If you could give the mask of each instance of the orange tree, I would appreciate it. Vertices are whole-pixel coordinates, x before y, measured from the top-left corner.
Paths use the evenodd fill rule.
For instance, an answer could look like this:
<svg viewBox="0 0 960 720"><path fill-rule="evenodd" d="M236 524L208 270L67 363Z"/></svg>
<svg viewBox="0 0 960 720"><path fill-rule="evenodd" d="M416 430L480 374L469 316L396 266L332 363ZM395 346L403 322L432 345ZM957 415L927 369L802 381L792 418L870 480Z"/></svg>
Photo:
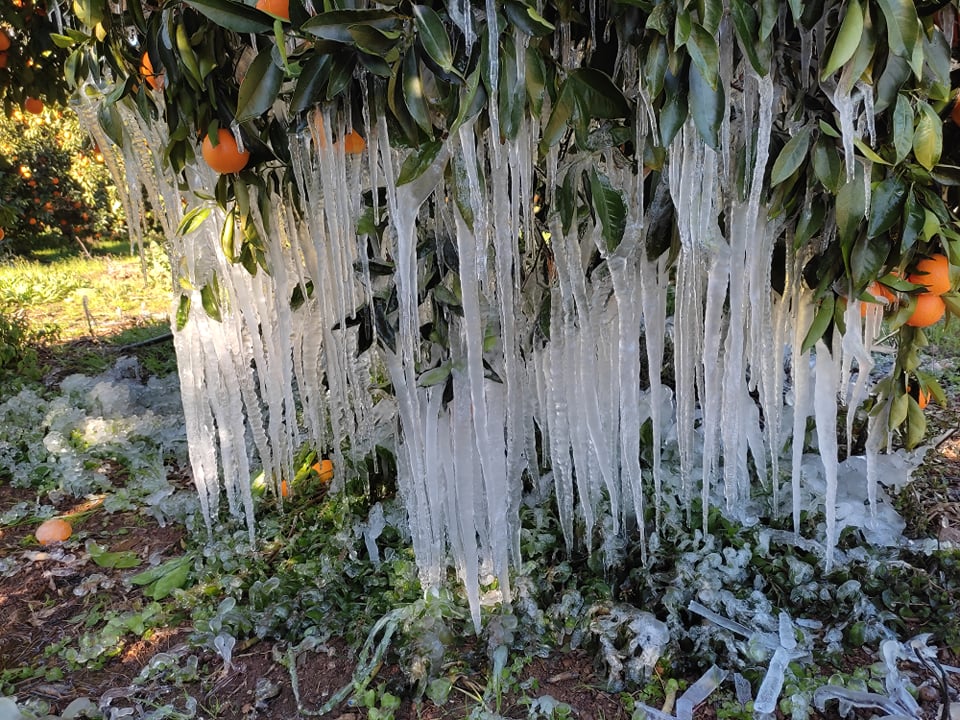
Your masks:
<svg viewBox="0 0 960 720"><path fill-rule="evenodd" d="M228 127L250 155L205 190L227 214L222 252L250 273L269 270L268 206L250 207L251 188L283 195L302 217L309 212L296 181L288 134L317 128L315 107L337 123L320 131L320 146L350 132L372 134L379 121L404 161L396 184L415 183L430 170L445 189L432 207L472 231L476 196L487 187L453 143L467 126L503 145L525 146L535 173L533 220L522 240L531 264L516 269L524 288L570 280L571 271L556 264L554 239L573 232L602 239L583 262L586 274L608 272L638 236L637 217L656 219L655 232L643 232L645 256L674 262L686 252L732 246L754 230L735 230L734 206L762 209L762 222L779 228L771 246L754 251L770 258L760 280L773 294L785 293L784 266L799 265L798 280L812 297L814 314L795 344L800 355L818 346L818 359L836 349L850 319L847 304L878 297L866 289L878 282L893 299L884 314L899 343L891 377L878 384L869 405L912 447L926 430L918 392L943 394L919 368L926 321L960 309L952 288L931 301L926 283L914 282L925 258L943 254L951 269L959 265L957 128L950 118L956 100L950 71L957 53L957 3L904 0L679 0L624 0L583 4L567 0L484 2L473 1L290 2L285 13L238 0L128 1L119 7L104 0L76 0L66 26L52 37L55 47L70 50L64 61L66 81L75 88L90 80L105 94L99 120L106 135L123 142L122 106L165 128L164 162L186 184L187 169L200 163L200 140ZM418 245L417 263L438 321L420 330L432 367L419 366L420 384L450 383L456 369L444 331L455 321L464 280L442 241ZM685 151L723 161L724 183L691 245L691 207L704 196L683 194L695 172ZM376 339L390 347L397 333L396 292L350 319L376 327ZM358 227L375 249L393 219L374 187ZM751 305L731 276L728 293L713 308L719 316ZM215 277L201 292L207 313L220 319ZM549 293L540 294L535 314L553 318ZM377 272L394 273L393 257L375 257ZM4 91L10 98L24 95L9 72ZM571 315L582 311L578 284L569 297ZM301 304L313 287L306 281L290 302ZM548 319L537 327L542 342L552 330ZM187 288L181 306L185 320L192 289ZM688 381L700 390L711 378ZM727 341L745 342L739 329Z"/></svg>
<svg viewBox="0 0 960 720"><path fill-rule="evenodd" d="M954 268L960 261L956 217L960 129L949 119L956 100L950 73L957 46L956 2L918 3L908 0L792 0L788 3L704 0L677 2L634 0L598 4L596 18L566 0L538 4L509 0L490 14L483 4L376 2L359 10L353 3L329 1L308 10L299 0L289 2L289 17L270 14L238 0L189 0L158 5L133 0L117 15L105 0L77 0L70 26L53 37L52 59L67 45L66 78L73 86L88 76L114 78L110 101L133 98L143 114L166 124L171 138L164 153L174 173L196 158L196 137L236 123L252 156L246 171L221 177L215 195L223 206L233 206L237 184L289 183L286 136L317 103L332 103L358 118L364 99L387 116L395 143L420 148L426 158L467 118L479 113L483 124L495 109L501 135L512 138L523 115L551 111L540 141L541 158L557 144L565 155L597 150L598 126L605 130L603 140L655 186L676 133L688 117L710 148L733 140L719 136L726 100L742 78L725 88L717 72L724 52L734 52L737 71L775 77L778 102L762 196L772 215L787 219L793 248L817 246L805 263L804 279L817 293L818 311L806 343L843 331L842 309L847 298L861 298L874 280L898 295L886 312L901 341L897 367L891 382L880 387L881 399L896 402L892 426L905 425L911 446L922 434L923 421L906 395L924 333L907 323L924 289L904 278L925 258L942 252ZM584 176L568 178L550 194L566 225L580 207L604 220L608 205L620 213L626 199ZM836 98L870 95L870 136L856 141ZM26 11L3 17L32 47L45 45L36 14ZM627 98L621 90L628 69L616 61L625 48L635 51L644 94ZM641 150L632 146L636 126L650 110L658 117L659 131ZM252 268L262 241L250 233L236 255ZM143 81L144 54L165 80L159 91ZM555 57L559 28L564 28L577 57ZM619 242L622 227L612 220L603 227L611 244ZM101 117L106 128L118 132L109 106ZM8 71L5 93L17 97L14 74ZM952 292L943 297L949 313L959 310ZM462 13L474 16L469 32ZM465 41L475 31L480 41Z"/></svg>
<svg viewBox="0 0 960 720"><path fill-rule="evenodd" d="M4 231L3 246L18 254L29 254L32 249L110 235L120 230L123 222L122 210L103 160L71 111L46 110L38 116L15 110L10 118L0 119L0 226Z"/></svg>

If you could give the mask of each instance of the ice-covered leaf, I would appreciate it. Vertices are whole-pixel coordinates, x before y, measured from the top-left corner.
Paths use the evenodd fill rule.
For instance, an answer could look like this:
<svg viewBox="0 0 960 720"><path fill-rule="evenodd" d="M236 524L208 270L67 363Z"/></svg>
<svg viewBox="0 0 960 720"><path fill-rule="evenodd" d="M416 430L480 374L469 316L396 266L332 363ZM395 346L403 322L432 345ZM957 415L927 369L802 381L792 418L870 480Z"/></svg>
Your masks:
<svg viewBox="0 0 960 720"><path fill-rule="evenodd" d="M94 540L88 540L86 544L86 549L94 563L100 567L124 569L135 567L140 564L140 560L137 554L131 551L123 551L111 552L99 545Z"/></svg>
<svg viewBox="0 0 960 720"><path fill-rule="evenodd" d="M601 223L603 236L607 251L612 252L618 247L623 237L626 225L627 208L621 191L613 187L608 177L593 168L590 174L590 186L593 205Z"/></svg>
<svg viewBox="0 0 960 720"><path fill-rule="evenodd" d="M790 177L798 170L808 155L812 134L811 127L805 126L788 140L775 161L771 171L770 182L771 186L776 186Z"/></svg>
<svg viewBox="0 0 960 720"><path fill-rule="evenodd" d="M284 77L284 69L274 61L274 46L268 45L257 56L250 65L240 85L237 103L236 120L241 123L264 114L274 104Z"/></svg>
<svg viewBox="0 0 960 720"><path fill-rule="evenodd" d="M177 229L177 233L181 235L186 235L194 232L199 229L211 213L211 209L206 207L199 207L192 210L185 214Z"/></svg>

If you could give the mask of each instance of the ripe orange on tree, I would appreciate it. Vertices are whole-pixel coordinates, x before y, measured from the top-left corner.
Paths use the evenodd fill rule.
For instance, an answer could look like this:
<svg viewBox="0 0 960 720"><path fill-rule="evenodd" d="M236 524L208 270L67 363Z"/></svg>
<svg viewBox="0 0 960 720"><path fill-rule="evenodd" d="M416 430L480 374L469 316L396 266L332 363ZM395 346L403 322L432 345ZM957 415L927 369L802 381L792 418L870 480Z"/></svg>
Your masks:
<svg viewBox="0 0 960 720"><path fill-rule="evenodd" d="M328 482L333 479L334 473L334 467L332 462L329 458L325 458L313 464L312 469L318 474L319 478L322 482Z"/></svg>
<svg viewBox="0 0 960 720"><path fill-rule="evenodd" d="M44 108L44 105L42 101L36 98L28 97L24 102L24 110L33 114L41 114Z"/></svg>
<svg viewBox="0 0 960 720"><path fill-rule="evenodd" d="M154 90L159 90L163 88L164 84L164 74L162 71L158 73L154 69L148 53L145 51L141 58L140 73L148 85Z"/></svg>
<svg viewBox="0 0 960 720"><path fill-rule="evenodd" d="M939 296L932 293L924 293L916 296L916 305L912 313L906 322L906 325L919 328L929 327L939 321L945 315L945 303Z"/></svg>
<svg viewBox="0 0 960 720"><path fill-rule="evenodd" d="M6 68L8 61L8 53L5 51L0 51L0 69Z"/></svg>
<svg viewBox="0 0 960 720"><path fill-rule="evenodd" d="M289 0L259 0L256 4L256 8L262 11L286 21L289 21Z"/></svg>
<svg viewBox="0 0 960 720"><path fill-rule="evenodd" d="M916 264L915 272L908 276L909 282L926 287L929 293L936 295L940 295L951 290L950 265L947 257L942 254L937 254L921 260Z"/></svg>
<svg viewBox="0 0 960 720"><path fill-rule="evenodd" d="M10 38L5 31L0 30L0 52L6 52L11 46L11 42Z"/></svg>
<svg viewBox="0 0 960 720"><path fill-rule="evenodd" d="M209 136L205 137L202 144L202 156L209 166L215 171L221 174L239 173L249 162L250 153L246 150L240 152L236 141L232 133L224 128L220 128L217 135L218 143L215 147Z"/></svg>
<svg viewBox="0 0 960 720"><path fill-rule="evenodd" d="M64 541L70 537L72 533L72 527L69 522L58 518L53 518L45 521L38 527L34 534L38 542L42 545L46 545Z"/></svg>

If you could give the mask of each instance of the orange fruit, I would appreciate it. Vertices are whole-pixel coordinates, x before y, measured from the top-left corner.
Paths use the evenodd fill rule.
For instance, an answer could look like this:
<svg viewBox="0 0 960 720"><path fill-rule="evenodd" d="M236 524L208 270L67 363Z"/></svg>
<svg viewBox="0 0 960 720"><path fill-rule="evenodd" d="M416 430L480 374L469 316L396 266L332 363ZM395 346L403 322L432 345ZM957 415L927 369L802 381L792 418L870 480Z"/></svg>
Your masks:
<svg viewBox="0 0 960 720"><path fill-rule="evenodd" d="M334 477L334 467L332 461L329 459L325 458L313 464L312 469L318 474L319 478L322 482L329 482Z"/></svg>
<svg viewBox="0 0 960 720"><path fill-rule="evenodd" d="M47 545L64 541L70 537L72 533L72 527L70 523L62 519L56 518L45 520L34 533L38 542L42 545Z"/></svg>
<svg viewBox="0 0 960 720"><path fill-rule="evenodd" d="M280 490L281 496L285 498L290 496L290 492L288 484L286 480L282 480Z"/></svg>
<svg viewBox="0 0 960 720"><path fill-rule="evenodd" d="M286 21L289 21L289 0L259 0L256 4L256 8L262 11Z"/></svg>
<svg viewBox="0 0 960 720"><path fill-rule="evenodd" d="M8 53L3 50L0 54L0 69L7 67L8 59Z"/></svg>
<svg viewBox="0 0 960 720"><path fill-rule="evenodd" d="M5 230L2 228L0 228L0 241L2 241L5 237Z"/></svg>
<svg viewBox="0 0 960 720"><path fill-rule="evenodd" d="M33 114L41 114L44 108L44 105L42 101L36 98L28 97L24 102L24 110Z"/></svg>
<svg viewBox="0 0 960 720"><path fill-rule="evenodd" d="M947 257L942 254L936 254L930 257L920 260L916 265L915 272L908 276L909 282L926 287L931 294L940 295L951 290L950 265Z"/></svg>
<svg viewBox="0 0 960 720"><path fill-rule="evenodd" d="M8 35L4 31L0 31L0 52L6 52L11 46L11 41Z"/></svg>
<svg viewBox="0 0 960 720"><path fill-rule="evenodd" d="M894 295L881 283L874 281L868 286L866 293L874 300L862 301L860 307L860 311L862 318L866 315L871 304L879 304L884 308L890 304L895 300Z"/></svg>
<svg viewBox="0 0 960 720"><path fill-rule="evenodd" d="M202 143L202 154L204 159L213 170L221 174L227 174L240 172L247 165L250 155L249 151L240 152L233 134L225 128L219 128L218 133L218 144L214 146L208 135Z"/></svg>
<svg viewBox="0 0 960 720"><path fill-rule="evenodd" d="M355 131L351 131L344 136L343 141L344 149L347 154L358 154L363 152L366 147L366 143L363 137Z"/></svg>
<svg viewBox="0 0 960 720"><path fill-rule="evenodd" d="M920 328L928 327L939 321L945 315L945 305L942 299L937 295L930 293L925 293L917 296L915 309L906 322L908 326Z"/></svg>
<svg viewBox="0 0 960 720"><path fill-rule="evenodd" d="M158 74L154 69L148 53L144 52L141 59L140 73L148 85L154 90L161 90L164 85L164 74L161 70Z"/></svg>
<svg viewBox="0 0 960 720"><path fill-rule="evenodd" d="M917 401L920 408L923 409L929 404L930 394L919 388L918 393Z"/></svg>

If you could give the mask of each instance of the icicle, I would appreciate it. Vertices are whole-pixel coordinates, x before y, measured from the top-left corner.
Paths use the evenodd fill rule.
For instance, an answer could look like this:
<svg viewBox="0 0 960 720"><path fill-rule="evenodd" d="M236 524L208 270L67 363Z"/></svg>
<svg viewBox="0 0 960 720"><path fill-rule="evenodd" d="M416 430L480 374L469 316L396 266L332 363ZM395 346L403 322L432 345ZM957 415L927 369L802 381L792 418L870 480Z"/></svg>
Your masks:
<svg viewBox="0 0 960 720"><path fill-rule="evenodd" d="M808 291L803 290L798 282L794 287L792 303L794 310L794 332L792 345L793 407L792 464L792 511L794 532L798 537L800 532L801 498L801 466L806 439L806 420L811 411L809 386L810 382L810 371L809 352L802 352L802 344L813 318L813 307Z"/></svg>
<svg viewBox="0 0 960 720"><path fill-rule="evenodd" d="M826 487L824 499L826 522L826 548L825 569L828 573L832 568L837 537L836 512L838 463L837 432L837 401L838 363L822 340L816 345L816 363L814 393L814 405L819 455L823 465Z"/></svg>

